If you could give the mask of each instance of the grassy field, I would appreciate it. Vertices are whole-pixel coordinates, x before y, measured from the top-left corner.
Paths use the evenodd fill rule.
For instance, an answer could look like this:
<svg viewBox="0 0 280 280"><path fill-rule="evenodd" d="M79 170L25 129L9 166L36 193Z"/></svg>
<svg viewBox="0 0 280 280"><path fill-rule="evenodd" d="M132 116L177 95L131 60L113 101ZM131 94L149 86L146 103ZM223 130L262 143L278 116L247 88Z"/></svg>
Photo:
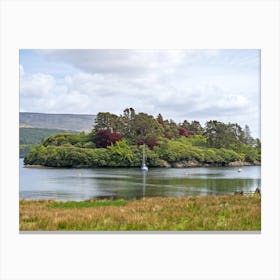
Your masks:
<svg viewBox="0 0 280 280"><path fill-rule="evenodd" d="M178 198L167 198L161 197L127 201L123 200L117 200L113 201L105 200L97 200L78 202L42 201L36 201L20 200L20 231L54 231L58 230L69 231L79 231L83 230L100 231L210 231L244 231L248 230L257 231L261 230L261 199L260 195L226 195L216 196L211 196L184 197Z"/></svg>

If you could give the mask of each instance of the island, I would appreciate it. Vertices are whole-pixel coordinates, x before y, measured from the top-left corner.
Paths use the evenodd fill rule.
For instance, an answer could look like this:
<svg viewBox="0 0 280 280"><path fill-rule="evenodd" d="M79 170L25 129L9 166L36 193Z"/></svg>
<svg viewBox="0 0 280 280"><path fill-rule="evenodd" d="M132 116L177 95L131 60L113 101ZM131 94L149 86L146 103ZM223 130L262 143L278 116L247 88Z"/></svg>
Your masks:
<svg viewBox="0 0 280 280"><path fill-rule="evenodd" d="M159 113L157 117L141 112L137 114L133 108L126 108L120 116L107 112L98 113L93 124L93 129L87 133L83 131L78 134L69 132L52 135L43 139L40 144L33 145L23 160L26 167L38 166L47 167L70 167L74 168L85 167L140 167L142 162L143 145L145 145L146 157L146 163L148 167L183 167L206 166L228 166L261 165L261 143L259 138L254 139L251 135L250 129L246 124L243 129L238 123L225 123L215 120L207 121L203 127L197 120L190 121L185 120L181 123L177 123L171 119L167 120Z"/></svg>

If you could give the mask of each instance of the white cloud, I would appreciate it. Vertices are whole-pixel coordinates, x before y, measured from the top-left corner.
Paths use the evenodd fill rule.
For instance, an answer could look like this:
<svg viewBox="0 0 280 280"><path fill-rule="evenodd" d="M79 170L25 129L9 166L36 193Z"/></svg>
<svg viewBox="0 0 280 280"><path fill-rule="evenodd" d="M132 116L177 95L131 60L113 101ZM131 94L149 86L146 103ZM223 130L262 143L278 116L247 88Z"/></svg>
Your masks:
<svg viewBox="0 0 280 280"><path fill-rule="evenodd" d="M248 65L255 64L254 59L235 57L233 52L230 58L216 50L186 51L179 50L169 51L145 50L141 51L127 50L55 50L45 51L38 52L48 60L70 65L76 69L75 73L56 76L48 72L26 73L24 65L20 65L20 77L21 111L29 111L59 113L83 113L96 114L101 111L109 111L116 114L121 114L126 107L133 107L139 112L146 112L155 116L160 113L166 118L171 118L178 122L186 119L191 120L195 119L204 122L205 120L216 119L223 121L246 123L246 119L250 121L249 126L255 131L254 127L258 126L258 117L259 97L258 71L252 66L253 71L248 71ZM251 118L245 117L249 111Z"/></svg>
<svg viewBox="0 0 280 280"><path fill-rule="evenodd" d="M41 50L40 53L44 54L49 59L53 61L59 61L69 63L82 71L93 73L108 73L132 75L146 74L151 71L159 71L162 73L171 73L175 72L177 68L185 65L186 63L191 64L200 61L204 61L209 58L217 56L219 54L219 50L155 50L151 49L135 50L119 49L111 50L107 49L103 50Z"/></svg>
<svg viewBox="0 0 280 280"><path fill-rule="evenodd" d="M34 97L47 96L52 93L56 85L56 82L54 77L48 74L38 73L30 75L25 73L24 70L23 66L21 64L20 69L20 90L21 96L25 97Z"/></svg>

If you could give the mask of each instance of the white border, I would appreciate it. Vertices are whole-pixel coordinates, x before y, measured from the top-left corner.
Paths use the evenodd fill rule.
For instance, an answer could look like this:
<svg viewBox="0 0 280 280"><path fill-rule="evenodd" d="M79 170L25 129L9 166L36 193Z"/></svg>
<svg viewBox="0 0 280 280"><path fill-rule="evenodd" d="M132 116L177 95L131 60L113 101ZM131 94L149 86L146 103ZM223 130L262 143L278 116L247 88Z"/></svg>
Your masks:
<svg viewBox="0 0 280 280"><path fill-rule="evenodd" d="M1 256L0 279L211 279L280 279L279 264L279 185L279 48L279 2L270 0L250 1L154 1L150 2L70 1L15 1L1 0L1 7L1 160ZM18 52L20 48L161 48L169 49L224 48L256 48L262 50L262 138L263 150L262 185L262 234L200 234L174 235L162 234L74 235L56 234L27 235L18 233Z"/></svg>

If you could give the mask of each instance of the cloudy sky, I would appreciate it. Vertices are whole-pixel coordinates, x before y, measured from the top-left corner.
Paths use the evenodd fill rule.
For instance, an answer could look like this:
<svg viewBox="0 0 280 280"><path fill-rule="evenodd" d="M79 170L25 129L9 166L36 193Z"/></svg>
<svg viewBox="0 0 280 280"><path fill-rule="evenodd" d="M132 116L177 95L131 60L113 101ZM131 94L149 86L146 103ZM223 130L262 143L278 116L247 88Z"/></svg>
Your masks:
<svg viewBox="0 0 280 280"><path fill-rule="evenodd" d="M254 137L260 137L260 50L243 50L236 50L20 50L20 112L61 113L96 114L100 112L110 112L118 115L123 113L124 108L132 107L138 112L146 112L156 117L160 112L165 119L172 119L178 122L197 120L203 125L210 120L238 123L243 127L248 124Z"/></svg>

